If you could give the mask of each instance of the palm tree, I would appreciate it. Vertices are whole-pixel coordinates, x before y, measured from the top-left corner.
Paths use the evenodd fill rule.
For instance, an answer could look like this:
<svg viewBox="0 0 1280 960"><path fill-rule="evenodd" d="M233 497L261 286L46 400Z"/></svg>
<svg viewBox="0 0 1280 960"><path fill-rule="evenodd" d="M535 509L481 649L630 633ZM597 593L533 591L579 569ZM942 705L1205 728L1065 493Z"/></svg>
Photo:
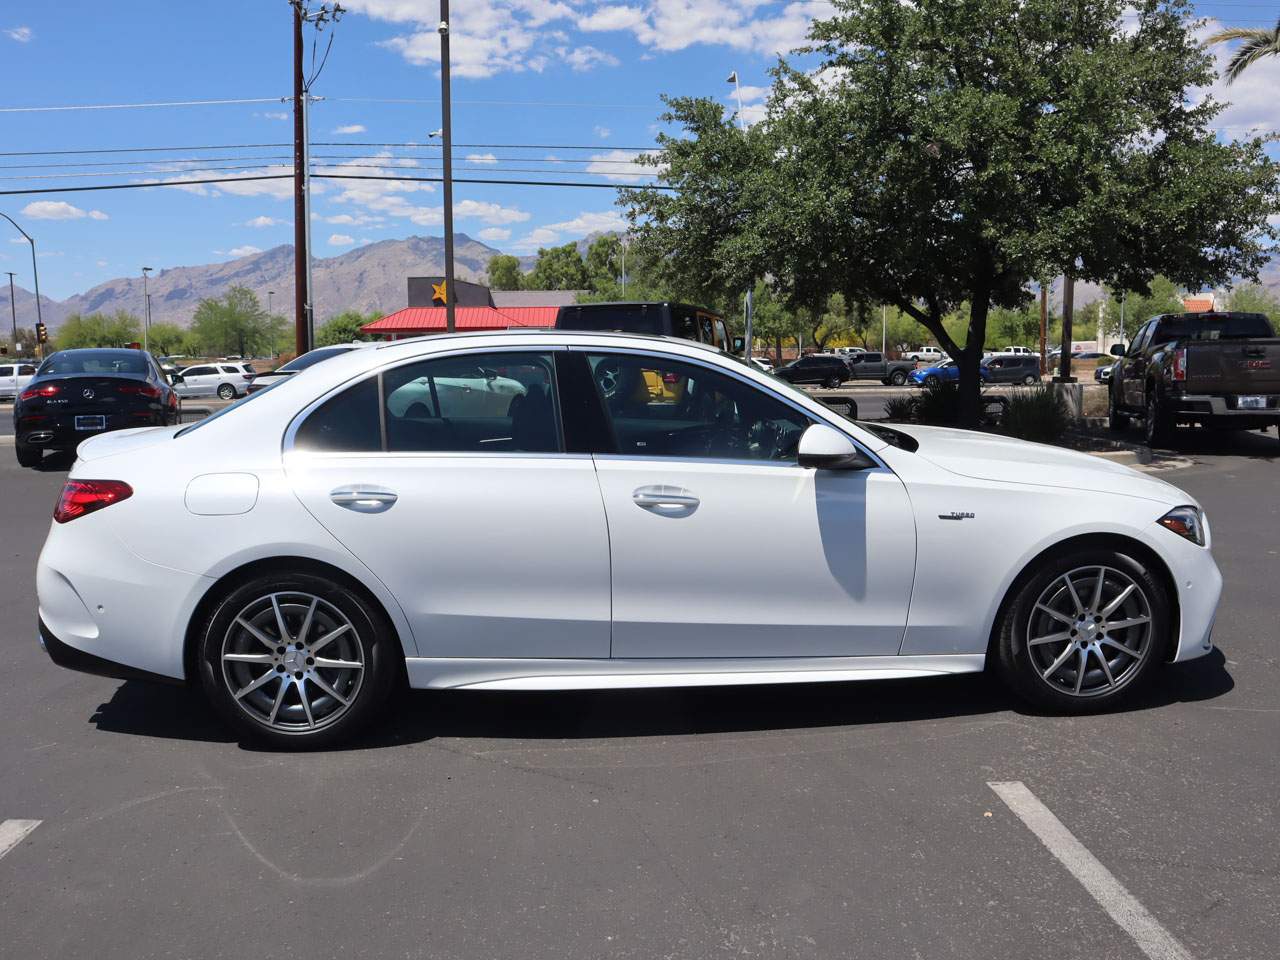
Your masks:
<svg viewBox="0 0 1280 960"><path fill-rule="evenodd" d="M1272 29L1241 28L1227 28L1219 31L1208 38L1205 42L1205 46L1236 41L1243 41L1232 55L1224 75L1228 84L1232 83L1249 67L1265 57L1280 56L1280 19Z"/></svg>

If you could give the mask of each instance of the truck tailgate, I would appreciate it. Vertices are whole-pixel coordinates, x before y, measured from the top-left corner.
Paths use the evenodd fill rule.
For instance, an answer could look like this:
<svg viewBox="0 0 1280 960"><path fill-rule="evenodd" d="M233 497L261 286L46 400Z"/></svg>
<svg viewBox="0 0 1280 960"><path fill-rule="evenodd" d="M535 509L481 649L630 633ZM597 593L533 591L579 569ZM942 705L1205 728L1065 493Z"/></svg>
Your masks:
<svg viewBox="0 0 1280 960"><path fill-rule="evenodd" d="M1235 339L1192 341L1187 343L1187 369L1186 390L1195 393L1260 394L1280 393L1280 338L1262 339Z"/></svg>

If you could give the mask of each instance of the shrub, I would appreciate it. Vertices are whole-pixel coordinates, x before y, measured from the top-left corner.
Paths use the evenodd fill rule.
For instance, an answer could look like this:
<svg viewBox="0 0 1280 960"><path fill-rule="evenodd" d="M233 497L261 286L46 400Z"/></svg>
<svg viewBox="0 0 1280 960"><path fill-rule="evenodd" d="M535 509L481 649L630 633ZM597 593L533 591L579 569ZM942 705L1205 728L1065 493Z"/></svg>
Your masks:
<svg viewBox="0 0 1280 960"><path fill-rule="evenodd" d="M885 401L884 410L886 419L898 422L910 422L914 420L917 402L915 397L907 396L895 396Z"/></svg>
<svg viewBox="0 0 1280 960"><path fill-rule="evenodd" d="M959 389L957 383L939 382L925 386L916 400L915 413L917 421L924 424L954 426L959 422Z"/></svg>
<svg viewBox="0 0 1280 960"><path fill-rule="evenodd" d="M1017 390L1010 397L1005 411L1003 427L1006 433L1020 439L1045 443L1056 443L1063 437L1070 423L1070 416L1065 400L1052 384L1042 384Z"/></svg>

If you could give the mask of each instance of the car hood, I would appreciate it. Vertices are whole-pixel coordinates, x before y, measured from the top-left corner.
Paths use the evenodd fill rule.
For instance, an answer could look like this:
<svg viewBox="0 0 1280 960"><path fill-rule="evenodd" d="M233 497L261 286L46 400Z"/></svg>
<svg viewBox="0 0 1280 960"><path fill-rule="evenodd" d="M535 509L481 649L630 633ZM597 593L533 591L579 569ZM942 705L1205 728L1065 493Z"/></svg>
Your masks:
<svg viewBox="0 0 1280 960"><path fill-rule="evenodd" d="M174 425L166 427L146 427L114 431L97 435L83 441L76 449L77 457L82 461L91 461L121 453L131 452L172 438L182 426Z"/></svg>
<svg viewBox="0 0 1280 960"><path fill-rule="evenodd" d="M1195 500L1175 486L1107 459L1054 446L964 430L938 427L894 424L894 428L914 438L920 445L915 454L952 473L976 479L1101 492L1137 497L1171 505L1196 504Z"/></svg>

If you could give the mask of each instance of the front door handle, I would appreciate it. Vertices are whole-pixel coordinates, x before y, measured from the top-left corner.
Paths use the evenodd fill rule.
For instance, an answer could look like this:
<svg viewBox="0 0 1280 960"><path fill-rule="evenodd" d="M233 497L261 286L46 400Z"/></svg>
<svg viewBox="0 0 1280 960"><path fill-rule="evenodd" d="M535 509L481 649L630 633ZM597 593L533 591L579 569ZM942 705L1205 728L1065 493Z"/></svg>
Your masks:
<svg viewBox="0 0 1280 960"><path fill-rule="evenodd" d="M633 493L633 501L642 508L647 509L666 507L670 508L689 509L696 508L700 502L699 498L687 490L679 487L666 485L653 485L637 488Z"/></svg>
<svg viewBox="0 0 1280 960"><path fill-rule="evenodd" d="M388 510L399 499L396 493L388 489L370 485L350 485L337 488L330 492L329 497L334 504L359 513L379 513Z"/></svg>

